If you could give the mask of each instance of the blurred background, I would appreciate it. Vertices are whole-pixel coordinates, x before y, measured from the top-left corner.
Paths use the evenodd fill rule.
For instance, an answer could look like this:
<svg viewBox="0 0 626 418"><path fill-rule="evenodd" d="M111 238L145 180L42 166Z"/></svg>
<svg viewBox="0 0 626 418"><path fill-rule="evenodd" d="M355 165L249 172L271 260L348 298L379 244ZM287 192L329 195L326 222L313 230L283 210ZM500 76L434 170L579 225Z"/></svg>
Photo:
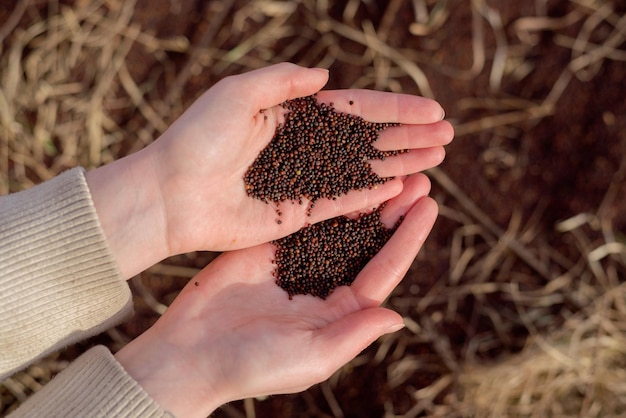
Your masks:
<svg viewBox="0 0 626 418"><path fill-rule="evenodd" d="M441 213L433 232L408 275L385 304L404 315L407 329L379 340L326 381L300 394L239 401L222 407L214 417L270 417L614 417L626 414L626 118L625 114L626 4L623 0L536 0L521 2L466 0L273 1L267 0L0 0L0 195L26 189L76 165L91 169L136 151L154 140L195 98L221 78L282 61L331 69L328 88L367 88L427 96L440 100L457 132L443 165L428 172ZM200 252L169 258L131 281L136 307L135 319L93 339L56 353L0 383L0 416L9 413L90 345L105 344L115 351L151 325L191 277L217 254Z"/></svg>

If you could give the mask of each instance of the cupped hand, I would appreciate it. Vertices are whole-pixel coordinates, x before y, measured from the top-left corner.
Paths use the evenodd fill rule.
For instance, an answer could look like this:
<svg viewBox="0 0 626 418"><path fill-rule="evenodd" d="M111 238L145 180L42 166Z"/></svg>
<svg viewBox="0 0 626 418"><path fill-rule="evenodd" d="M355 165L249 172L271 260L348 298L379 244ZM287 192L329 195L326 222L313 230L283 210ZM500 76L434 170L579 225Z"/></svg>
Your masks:
<svg viewBox="0 0 626 418"><path fill-rule="evenodd" d="M162 194L169 246L173 254L201 249L223 251L248 247L285 236L298 230L306 223L313 223L365 207L379 204L401 192L401 181L394 181L372 190L351 193L336 200L323 199L317 201L311 215L307 217L307 204L280 203L280 224L276 206L247 196L243 179L246 171L261 151L270 141L285 112L279 104L289 99L310 95L319 91L328 80L328 71L321 69L307 69L291 64L280 64L221 80L196 101L151 148L155 156L157 177ZM337 110L356 114L370 121L399 122L404 126L390 129L381 136L378 147L385 150L408 149L413 151L400 157L373 162L375 171L386 177L407 175L439 164L444 158L443 146L453 138L450 124L441 121L443 114L440 105L434 101L414 96L359 90L321 91L317 99L327 103L333 102Z"/></svg>
<svg viewBox="0 0 626 418"><path fill-rule="evenodd" d="M224 79L209 89L156 141L141 151L87 173L87 179L98 215L111 250L123 276L129 278L167 257L177 254L201 250L224 251L249 247L289 235L308 223L313 223L367 207L372 207L400 193L403 183L397 178L370 190L353 191L335 200L319 199L309 215L307 204L283 202L279 208L248 196L244 185L244 174L263 148L269 144L286 111L279 105L286 100L315 94L327 83L328 71L321 69L310 69L284 63ZM416 96L361 90L320 91L317 100L332 104L339 111L355 114L373 122L397 122L403 125L385 130L374 145L382 150L410 149L409 153L371 163L375 172L384 177L403 176L438 165L444 157L444 147L453 137L451 125L442 120L443 110L437 102Z"/></svg>
<svg viewBox="0 0 626 418"><path fill-rule="evenodd" d="M292 301L275 283L272 260L275 250L273 245L267 244L223 254L192 279L162 317L149 330L115 355L124 367L162 407L180 417L204 417L223 403L248 397L301 391L325 379L383 334L396 331L403 326L402 318L396 313L379 306L406 273L427 236L437 215L437 205L427 195L430 185L425 176L419 174L407 178L402 192L385 206L380 219L387 225L393 225L401 215L405 215L404 221L385 246L364 268L350 287L338 287L325 301L309 295L295 295Z"/></svg>

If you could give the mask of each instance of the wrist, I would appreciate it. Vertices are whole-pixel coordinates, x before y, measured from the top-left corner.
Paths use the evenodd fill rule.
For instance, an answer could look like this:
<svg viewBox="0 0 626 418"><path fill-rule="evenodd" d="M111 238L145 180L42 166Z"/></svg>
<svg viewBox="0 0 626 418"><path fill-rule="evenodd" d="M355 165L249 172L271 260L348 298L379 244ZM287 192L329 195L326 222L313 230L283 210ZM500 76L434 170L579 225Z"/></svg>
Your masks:
<svg viewBox="0 0 626 418"><path fill-rule="evenodd" d="M158 339L154 340L151 335L150 329L116 353L115 357L125 370L160 407L178 417L207 417L220 406L228 401L219 390L223 386L218 383L211 385L213 374L205 368L200 368L191 361L186 361L177 350ZM220 364L216 360L214 364Z"/></svg>
<svg viewBox="0 0 626 418"><path fill-rule="evenodd" d="M163 259L169 255L165 236L165 222L161 196L155 181L154 168L149 152L144 150L88 172L86 178L100 223L119 269L126 280L130 278Z"/></svg>

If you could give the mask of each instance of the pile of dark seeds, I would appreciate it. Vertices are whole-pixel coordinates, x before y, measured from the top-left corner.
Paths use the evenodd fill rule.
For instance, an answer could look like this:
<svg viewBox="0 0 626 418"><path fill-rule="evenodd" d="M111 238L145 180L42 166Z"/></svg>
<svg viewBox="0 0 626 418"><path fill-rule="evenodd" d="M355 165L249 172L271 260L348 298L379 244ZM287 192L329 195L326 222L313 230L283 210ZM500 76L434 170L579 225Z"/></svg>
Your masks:
<svg viewBox="0 0 626 418"><path fill-rule="evenodd" d="M362 214L356 219L341 217L331 219L306 227L291 235L273 242L277 247L275 259L276 268L274 274L276 278L276 283L288 293L290 299L296 294L309 294L325 299L336 287L351 284L362 269L380 250L396 230L401 220L391 230L379 221L382 206L368 214Z"/></svg>
<svg viewBox="0 0 626 418"><path fill-rule="evenodd" d="M373 187L390 180L379 176L372 171L368 160L382 159L405 151L380 151L373 146L381 131L397 124L368 122L360 117L335 111L332 105L320 104L313 95L284 102L282 106L289 111L285 117L285 122L278 127L272 140L249 168L244 177L246 188L248 195L266 202L301 201L306 198L313 204L318 198L333 198L354 190L360 190Z"/></svg>
<svg viewBox="0 0 626 418"><path fill-rule="evenodd" d="M249 168L244 177L247 195L267 202L302 201L307 198L311 203L310 210L318 198L335 198L352 190L372 188L389 180L374 173L368 161L395 155L406 151L380 151L373 146L381 131L398 124L369 122L360 117L335 111L333 105L319 104L314 95L287 101L281 105L288 110L284 123L278 127L272 140ZM289 294L290 299L297 294L310 294L324 299L338 286L351 284L364 265L379 251L395 230L386 228L380 221L380 208L355 220L344 217L340 217L303 228L298 232L274 242L277 247L275 276L277 284Z"/></svg>

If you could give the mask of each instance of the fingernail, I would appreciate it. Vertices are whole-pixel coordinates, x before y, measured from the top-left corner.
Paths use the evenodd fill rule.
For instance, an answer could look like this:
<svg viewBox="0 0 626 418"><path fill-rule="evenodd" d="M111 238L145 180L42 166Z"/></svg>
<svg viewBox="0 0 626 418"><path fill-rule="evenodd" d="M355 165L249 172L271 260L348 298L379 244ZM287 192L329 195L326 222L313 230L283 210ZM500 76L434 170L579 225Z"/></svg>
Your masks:
<svg viewBox="0 0 626 418"><path fill-rule="evenodd" d="M310 69L315 70L320 72L324 72L326 74L330 73L329 72L329 70L325 68L315 67L316 68L312 68Z"/></svg>
<svg viewBox="0 0 626 418"><path fill-rule="evenodd" d="M404 323L401 324L396 324L392 326L387 329L387 334L388 334L394 333L406 327Z"/></svg>
<svg viewBox="0 0 626 418"><path fill-rule="evenodd" d="M440 120L444 120L445 118L445 109L441 108L442 114L442 115Z"/></svg>

